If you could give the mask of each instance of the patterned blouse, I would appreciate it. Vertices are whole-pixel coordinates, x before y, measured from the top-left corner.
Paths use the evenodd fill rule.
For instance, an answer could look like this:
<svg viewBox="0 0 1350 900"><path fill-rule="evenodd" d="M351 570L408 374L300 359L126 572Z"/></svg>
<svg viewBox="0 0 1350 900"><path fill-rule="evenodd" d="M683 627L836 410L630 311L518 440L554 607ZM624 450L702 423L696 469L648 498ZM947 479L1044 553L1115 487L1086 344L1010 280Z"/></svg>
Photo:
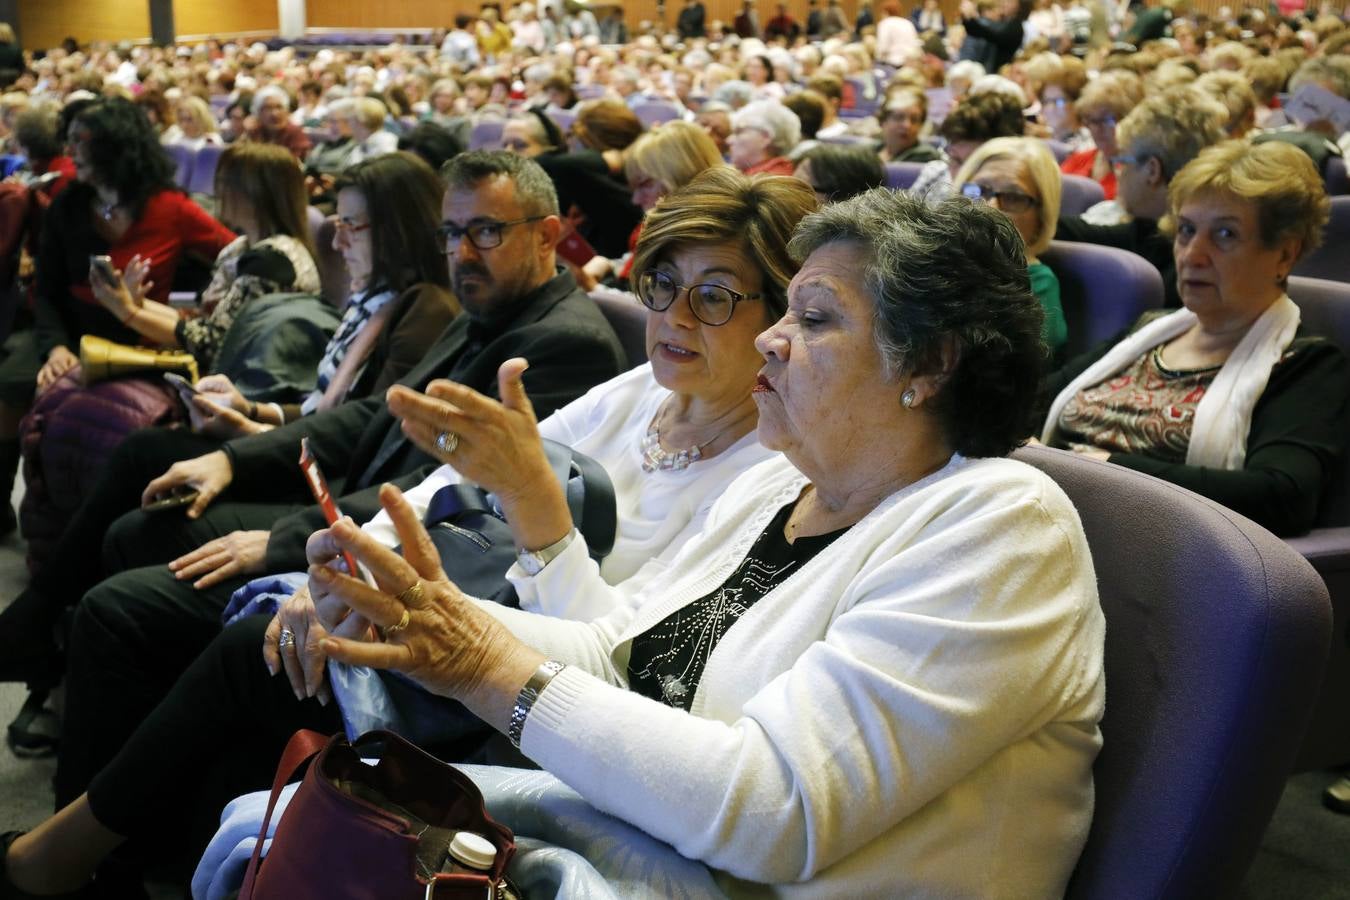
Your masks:
<svg viewBox="0 0 1350 900"><path fill-rule="evenodd" d="M246 238L241 236L221 250L214 265L212 280L201 296L203 316L180 322L176 330L179 344L196 358L202 371L210 371L226 333L243 307L253 299L267 294L290 291L317 293L320 288L318 270L312 257L298 239L285 235L274 235L250 246Z"/></svg>
<svg viewBox="0 0 1350 900"><path fill-rule="evenodd" d="M348 303L338 327L329 341L317 369L318 377L315 388L301 404L301 413L307 415L316 410L334 376L342 363L351 345L373 317L398 295L392 291L369 292L353 297ZM355 384L362 374L360 369L354 373L351 383Z"/></svg>
<svg viewBox="0 0 1350 900"><path fill-rule="evenodd" d="M1058 446L1070 448L1086 446L1122 453L1141 453L1166 462L1184 463L1190 442L1196 407L1221 368L1216 366L1192 370L1173 370L1163 365L1161 345L1144 353L1130 366L1103 382L1079 391L1064 408L1060 416Z"/></svg>

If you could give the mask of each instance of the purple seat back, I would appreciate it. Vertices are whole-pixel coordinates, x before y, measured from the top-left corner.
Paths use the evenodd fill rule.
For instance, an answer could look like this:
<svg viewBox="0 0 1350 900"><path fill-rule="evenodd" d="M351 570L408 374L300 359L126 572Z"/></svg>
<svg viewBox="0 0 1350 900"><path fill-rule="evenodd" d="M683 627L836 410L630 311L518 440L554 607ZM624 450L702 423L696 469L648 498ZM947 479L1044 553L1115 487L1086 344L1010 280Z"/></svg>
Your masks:
<svg viewBox="0 0 1350 900"><path fill-rule="evenodd" d="M1070 358L1125 329L1147 310L1161 308L1164 298L1163 281L1157 269L1140 256L1121 249L1086 243L1055 241L1039 257L1059 278L1061 301L1068 330L1065 352Z"/></svg>
<svg viewBox="0 0 1350 900"><path fill-rule="evenodd" d="M1078 216L1095 204L1105 200L1105 192L1100 183L1088 177L1076 175L1065 174L1061 176L1062 188L1060 216Z"/></svg>
<svg viewBox="0 0 1350 900"><path fill-rule="evenodd" d="M1339 346L1343 352L1350 354L1350 283L1295 276L1289 279L1288 293L1299 307L1302 326L1311 333L1326 338ZM1350 526L1350 454L1342 459L1341 469L1333 479L1324 495L1318 516L1318 526ZM1342 244L1342 255L1347 245Z"/></svg>
<svg viewBox="0 0 1350 900"><path fill-rule="evenodd" d="M1072 147L1068 144L1062 141L1049 139L1045 141L1058 163L1062 163L1072 152Z"/></svg>
<svg viewBox="0 0 1350 900"><path fill-rule="evenodd" d="M191 176L187 190L191 193L197 193L214 196L214 183L215 173L221 154L225 151L223 146L208 143L203 145L197 152L192 167Z"/></svg>
<svg viewBox="0 0 1350 900"><path fill-rule="evenodd" d="M1345 195L1350 194L1350 179L1347 175L1347 169L1346 160L1342 157L1332 157L1327 163L1324 179L1326 190L1329 195Z"/></svg>
<svg viewBox="0 0 1350 900"><path fill-rule="evenodd" d="M1043 447L1027 447L1013 455L1051 475L1077 507L1092 552L1106 624L1106 711L1101 727L1105 744L1094 766L1096 803L1092 828L1066 895L1071 900L1221 897L1235 894L1284 787L1326 658L1332 624L1325 586L1305 560L1278 538L1243 517L1179 487L1126 468Z"/></svg>
<svg viewBox="0 0 1350 900"><path fill-rule="evenodd" d="M658 124L682 118L680 108L671 103L658 100L637 103L632 109L645 128L649 129Z"/></svg>
<svg viewBox="0 0 1350 900"><path fill-rule="evenodd" d="M548 116L557 126L564 136L566 136L574 124L577 115L575 110L555 108L550 107L546 112Z"/></svg>
<svg viewBox="0 0 1350 900"><path fill-rule="evenodd" d="M647 309L634 297L624 299L599 292L591 295L605 317L615 331L624 350L630 367L636 367L647 361L646 337Z"/></svg>
<svg viewBox="0 0 1350 900"><path fill-rule="evenodd" d="M925 164L916 162L889 162L885 164L886 185L893 190L907 190L912 186Z"/></svg>
<svg viewBox="0 0 1350 900"><path fill-rule="evenodd" d="M196 153L189 147L179 143L167 143L164 147L175 166L175 183L181 188L187 189L191 180L191 176Z"/></svg>
<svg viewBox="0 0 1350 900"><path fill-rule="evenodd" d="M860 135L846 133L837 135L822 137L817 138L819 143L845 146L849 146L872 143L873 139Z"/></svg>
<svg viewBox="0 0 1350 900"><path fill-rule="evenodd" d="M1322 245L1300 261L1292 270L1296 275L1317 279L1328 279L1341 282L1350 282L1350 257L1346 251L1350 244L1350 196L1332 196L1330 218L1324 229Z"/></svg>
<svg viewBox="0 0 1350 900"><path fill-rule="evenodd" d="M500 150L505 121L500 118L481 118L474 122L470 133L469 150Z"/></svg>

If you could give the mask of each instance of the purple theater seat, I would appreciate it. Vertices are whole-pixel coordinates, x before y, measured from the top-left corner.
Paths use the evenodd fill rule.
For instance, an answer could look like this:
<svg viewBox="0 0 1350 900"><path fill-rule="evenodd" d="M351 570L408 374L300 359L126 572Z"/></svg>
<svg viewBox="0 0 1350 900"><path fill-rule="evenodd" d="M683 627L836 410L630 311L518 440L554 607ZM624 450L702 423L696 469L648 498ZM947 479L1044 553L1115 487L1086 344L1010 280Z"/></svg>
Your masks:
<svg viewBox="0 0 1350 900"><path fill-rule="evenodd" d="M1322 499L1316 527L1307 535L1288 539L1289 544L1311 562L1328 586L1334 615L1334 637L1327 669L1295 770L1319 769L1350 763L1350 453L1342 461ZM1288 293L1300 308L1302 325L1308 331L1329 339L1350 355L1350 284L1303 277L1290 277Z"/></svg>
<svg viewBox="0 0 1350 900"><path fill-rule="evenodd" d="M874 139L859 135L846 133L837 135L818 138L819 143L846 146L863 145L873 143Z"/></svg>
<svg viewBox="0 0 1350 900"><path fill-rule="evenodd" d="M1058 163L1062 163L1073 151L1070 145L1062 141L1050 139L1045 141Z"/></svg>
<svg viewBox="0 0 1350 900"><path fill-rule="evenodd" d="M215 173L220 157L224 150L224 146L208 143L199 148L192 166L191 175L187 189L189 193L196 193L214 196L214 181Z"/></svg>
<svg viewBox="0 0 1350 900"><path fill-rule="evenodd" d="M577 115L574 109L563 109L550 107L546 110L546 114L558 127L565 137L575 122Z"/></svg>
<svg viewBox="0 0 1350 900"><path fill-rule="evenodd" d="M653 100L636 104L632 109L645 128L649 129L658 124L681 118L681 110L672 103L658 100Z"/></svg>
<svg viewBox="0 0 1350 900"><path fill-rule="evenodd" d="M1068 331L1065 355L1071 357L1124 330L1147 310L1161 308L1164 300L1163 281L1156 268L1136 254L1116 248L1079 242L1055 241L1039 258L1059 278L1061 299Z"/></svg>
<svg viewBox="0 0 1350 900"><path fill-rule="evenodd" d="M885 162L886 185L893 190L906 190L912 186L925 164L916 162Z"/></svg>
<svg viewBox="0 0 1350 900"><path fill-rule="evenodd" d="M175 182L180 188L187 189L191 181L191 176L196 154L190 147L179 143L167 143L164 147L175 166Z"/></svg>
<svg viewBox="0 0 1350 900"><path fill-rule="evenodd" d="M481 118L474 122L470 133L469 150L475 150L486 149L491 150L500 149L505 121L500 118Z"/></svg>
<svg viewBox="0 0 1350 900"><path fill-rule="evenodd" d="M630 368L647 362L646 336L647 310L636 298L619 292L602 289L590 295L617 334L627 357Z"/></svg>
<svg viewBox="0 0 1350 900"><path fill-rule="evenodd" d="M1265 529L1215 503L1169 483L1126 468L1041 446L1019 449L1013 456L1048 473L1078 508L1092 553L1106 625L1105 668L1107 692L1102 751L1094 765L1095 809L1091 831L1066 895L1069 900L1184 900L1235 895L1282 792L1323 668L1332 623L1324 585L1305 560Z"/></svg>
<svg viewBox="0 0 1350 900"><path fill-rule="evenodd" d="M1094 205L1105 200L1105 191L1097 181L1084 176L1065 174L1061 176L1062 188L1060 216L1078 216Z"/></svg>
<svg viewBox="0 0 1350 900"><path fill-rule="evenodd" d="M1350 282L1350 256L1346 253L1350 245L1350 196L1332 196L1330 219L1324 230L1322 245L1298 263L1293 270L1293 274L1307 278L1326 279L1343 282Z"/></svg>
<svg viewBox="0 0 1350 900"><path fill-rule="evenodd" d="M1333 157L1328 160L1324 180L1328 195L1345 195L1350 194L1350 179L1347 175L1347 169L1346 160L1341 157Z"/></svg>

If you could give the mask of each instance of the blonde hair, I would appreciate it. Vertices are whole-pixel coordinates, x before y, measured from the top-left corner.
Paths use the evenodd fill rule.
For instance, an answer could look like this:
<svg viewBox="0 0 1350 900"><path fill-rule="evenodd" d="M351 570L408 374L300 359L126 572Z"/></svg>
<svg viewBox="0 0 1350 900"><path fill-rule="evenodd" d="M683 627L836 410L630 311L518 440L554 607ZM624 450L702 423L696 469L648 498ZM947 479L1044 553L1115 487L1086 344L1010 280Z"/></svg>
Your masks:
<svg viewBox="0 0 1350 900"><path fill-rule="evenodd" d="M1014 159L1024 166L1039 195L1039 228L1033 239L1026 244L1027 257L1035 257L1048 249L1056 231L1061 204L1062 188L1061 174L1057 162L1045 143L1039 139L1020 137L1001 137L989 140L978 147L963 164L954 181L955 192L959 194L962 187L974 177L986 162L995 159Z"/></svg>
<svg viewBox="0 0 1350 900"><path fill-rule="evenodd" d="M204 134L216 133L218 129L216 121L207 102L194 95L189 95L180 98L177 104L178 109L186 113L188 117L198 125ZM179 122L183 120L184 116L179 116Z"/></svg>
<svg viewBox="0 0 1350 900"><path fill-rule="evenodd" d="M1107 108L1118 120L1124 117L1144 98L1143 81L1132 72L1121 70L1112 70L1103 73L1097 78L1087 83L1075 104L1075 110L1081 118L1091 111L1100 108Z"/></svg>
<svg viewBox="0 0 1350 900"><path fill-rule="evenodd" d="M388 111L387 105L377 98L366 96L352 97L351 112L352 117L367 129L373 132L379 130L383 127Z"/></svg>
<svg viewBox="0 0 1350 900"><path fill-rule="evenodd" d="M1288 142L1271 141L1255 144L1240 140L1229 140L1203 150L1171 180L1168 193L1169 212L1159 225L1168 236L1175 234L1175 217L1183 205L1199 193L1225 193L1256 206L1260 240L1269 249L1290 238L1299 240L1301 257L1317 248L1330 214L1330 203L1321 177L1307 154Z"/></svg>
<svg viewBox="0 0 1350 900"><path fill-rule="evenodd" d="M1224 105L1228 111L1227 132L1231 137L1242 137L1253 127L1257 100L1255 93L1246 76L1231 71L1217 70L1205 74L1196 81L1196 86Z"/></svg>
<svg viewBox="0 0 1350 900"><path fill-rule="evenodd" d="M1221 103L1194 87L1186 85L1153 95L1141 103L1119 123L1117 130L1117 144L1122 150L1136 156L1157 158L1162 166L1164 178L1171 178L1203 149L1224 140L1228 111Z"/></svg>
<svg viewBox="0 0 1350 900"><path fill-rule="evenodd" d="M11 25L6 22L0 22L0 43L7 44L13 44L17 43L15 34Z"/></svg>
<svg viewBox="0 0 1350 900"><path fill-rule="evenodd" d="M1256 57L1244 67L1243 73L1249 82L1258 101L1268 107L1283 86L1289 74L1283 64L1276 59L1268 57Z"/></svg>
<svg viewBox="0 0 1350 900"><path fill-rule="evenodd" d="M704 130L696 124L682 121L672 121L661 125L644 134L625 151L625 173L630 183L635 183L644 175L656 180L668 193L682 187L706 169L724 164L716 145Z"/></svg>
<svg viewBox="0 0 1350 900"><path fill-rule="evenodd" d="M631 267L635 278L680 245L709 244L740 246L760 270L767 319L772 322L786 310L786 288L798 268L788 251L788 243L799 221L819 206L813 190L802 180L789 176L746 176L732 167L720 164L699 174L684 187L664 197L645 218Z"/></svg>

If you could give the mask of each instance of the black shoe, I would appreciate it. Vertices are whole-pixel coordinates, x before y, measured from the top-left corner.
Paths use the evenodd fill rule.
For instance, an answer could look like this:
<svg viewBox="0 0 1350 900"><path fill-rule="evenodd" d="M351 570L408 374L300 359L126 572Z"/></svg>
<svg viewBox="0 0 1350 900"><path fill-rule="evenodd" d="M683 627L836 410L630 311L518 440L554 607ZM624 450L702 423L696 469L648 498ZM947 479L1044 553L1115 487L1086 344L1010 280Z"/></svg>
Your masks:
<svg viewBox="0 0 1350 900"><path fill-rule="evenodd" d="M36 895L23 891L12 885L7 874L6 862L8 850L13 842L25 833L21 831L11 831L0 835L0 900L49 900L77 900L88 896L87 889L82 889L77 891L46 895Z"/></svg>
<svg viewBox="0 0 1350 900"><path fill-rule="evenodd" d="M32 690L16 717L7 727L6 742L15 756L22 758L41 758L53 756L57 750L60 734L60 722L56 714L44 706L48 693L46 689Z"/></svg>
<svg viewBox="0 0 1350 900"><path fill-rule="evenodd" d="M7 537L18 530L18 521L12 505L5 503L0 508L0 538Z"/></svg>
<svg viewBox="0 0 1350 900"><path fill-rule="evenodd" d="M1350 814L1350 775L1345 775L1327 787L1323 793L1323 802L1326 807L1341 814Z"/></svg>

